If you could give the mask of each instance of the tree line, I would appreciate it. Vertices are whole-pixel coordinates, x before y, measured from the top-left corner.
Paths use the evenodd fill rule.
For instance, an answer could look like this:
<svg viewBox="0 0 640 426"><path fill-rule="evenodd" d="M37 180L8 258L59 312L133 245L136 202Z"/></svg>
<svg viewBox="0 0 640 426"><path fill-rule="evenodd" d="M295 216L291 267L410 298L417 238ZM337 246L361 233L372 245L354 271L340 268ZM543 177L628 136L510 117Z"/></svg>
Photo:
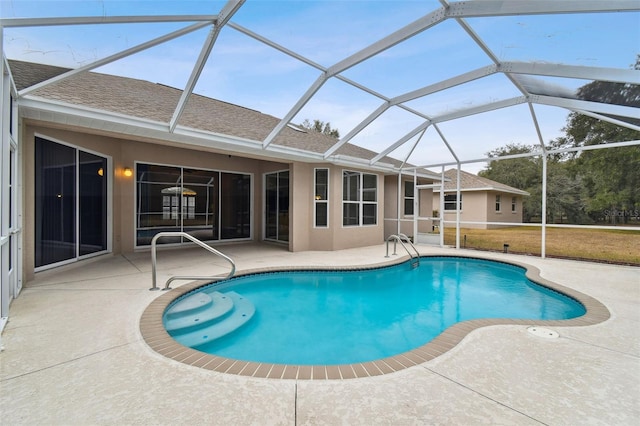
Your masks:
<svg viewBox="0 0 640 426"><path fill-rule="evenodd" d="M640 224L640 145L633 146L553 154L547 156L547 196L546 215L548 223L594 224L599 223L617 224L628 223ZM542 156L491 161L478 175L527 191L532 195L523 199L524 222L540 222L542 217ZM547 151L615 142L640 140L640 132L632 129L572 111L568 116L563 136L551 141L546 147ZM579 88L577 92L578 99L636 107L640 107L640 85L595 81ZM486 153L493 158L515 154L541 152L540 147L522 144L510 144ZM609 117L613 119L640 126L640 118ZM640 70L640 54L633 69Z"/></svg>

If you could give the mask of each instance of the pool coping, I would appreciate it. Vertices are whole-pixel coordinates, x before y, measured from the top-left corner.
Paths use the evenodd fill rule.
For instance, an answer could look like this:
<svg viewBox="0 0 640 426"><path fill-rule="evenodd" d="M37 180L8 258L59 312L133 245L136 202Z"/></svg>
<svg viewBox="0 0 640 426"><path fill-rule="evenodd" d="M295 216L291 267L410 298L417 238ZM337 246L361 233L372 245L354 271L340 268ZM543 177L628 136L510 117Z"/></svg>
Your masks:
<svg viewBox="0 0 640 426"><path fill-rule="evenodd" d="M144 311L140 319L139 328L143 339L152 350L165 357L187 365L217 372L258 378L302 380L331 380L350 379L377 376L403 370L432 360L454 348L471 332L479 328L496 325L559 326L586 326L598 324L610 318L610 313L606 306L594 298L578 291L561 285L541 277L539 269L531 265L515 261L508 261L463 255L422 255L421 258L441 257L478 259L513 265L525 269L527 278L535 283L570 297L580 302L586 308L586 313L580 317L564 320L530 320L501 318L469 320L457 323L447 328L435 338L420 347L390 357L368 362L338 365L291 365L242 361L204 353L180 344L169 335L162 322L163 313L172 302L183 295L210 284L212 281L193 281L166 292L154 299ZM315 270L317 271L374 269L399 264L409 260L406 256L399 259L375 264L343 267L320 267L308 266L255 268L237 272L233 277L272 272Z"/></svg>

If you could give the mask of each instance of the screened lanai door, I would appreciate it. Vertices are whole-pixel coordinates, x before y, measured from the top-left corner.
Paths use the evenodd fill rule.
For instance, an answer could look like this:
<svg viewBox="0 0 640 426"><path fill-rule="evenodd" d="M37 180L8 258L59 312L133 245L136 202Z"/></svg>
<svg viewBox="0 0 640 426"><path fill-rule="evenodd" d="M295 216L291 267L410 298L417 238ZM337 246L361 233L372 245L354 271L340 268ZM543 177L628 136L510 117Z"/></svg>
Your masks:
<svg viewBox="0 0 640 426"><path fill-rule="evenodd" d="M21 275L21 259L19 254L22 249L20 240L21 232L21 225L18 219L21 205L18 190L18 156L19 148L18 141L17 108L8 75L4 75L0 64L1 87L0 106L0 199L2 207L0 209L0 331L2 331L8 315L10 301L18 296L22 286Z"/></svg>
<svg viewBox="0 0 640 426"><path fill-rule="evenodd" d="M274 241L285 242L289 242L289 170L271 173L265 175L265 239Z"/></svg>
<svg viewBox="0 0 640 426"><path fill-rule="evenodd" d="M70 262L108 250L108 223L107 219L108 207L108 159L103 156L40 137L36 137L35 144L35 266L37 270Z"/></svg>

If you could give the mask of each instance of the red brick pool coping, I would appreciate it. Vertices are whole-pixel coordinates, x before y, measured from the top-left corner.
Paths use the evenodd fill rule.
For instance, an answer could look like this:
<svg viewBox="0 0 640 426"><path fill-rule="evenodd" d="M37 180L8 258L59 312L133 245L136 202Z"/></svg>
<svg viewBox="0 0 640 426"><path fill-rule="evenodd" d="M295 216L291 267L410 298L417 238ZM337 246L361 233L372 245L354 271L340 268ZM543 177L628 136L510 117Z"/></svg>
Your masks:
<svg viewBox="0 0 640 426"><path fill-rule="evenodd" d="M585 326L597 324L609 319L611 313L601 302L585 294L542 278L538 269L530 265L517 262L488 259L484 259L515 265L526 269L526 275L531 281L576 299L586 307L586 313L581 317L565 320L482 319L466 321L454 324L428 343L407 352L374 361L352 364L322 366L292 365L250 362L231 359L208 354L182 345L172 338L165 329L162 320L163 313L171 302L183 295L210 283L209 281L194 281L164 293L152 301L143 313L140 322L140 331L144 340L150 348L159 354L176 361L196 367L223 373L262 378L282 379L321 380L349 379L376 376L396 372L431 360L445 353L457 345L467 334L478 328L495 325L560 326ZM259 273L298 270L359 270L383 267L404 262L407 258L373 265L338 268L303 267L279 268L262 268L238 272L235 276L240 276ZM422 256L426 257L464 257L478 259L477 257L461 256Z"/></svg>

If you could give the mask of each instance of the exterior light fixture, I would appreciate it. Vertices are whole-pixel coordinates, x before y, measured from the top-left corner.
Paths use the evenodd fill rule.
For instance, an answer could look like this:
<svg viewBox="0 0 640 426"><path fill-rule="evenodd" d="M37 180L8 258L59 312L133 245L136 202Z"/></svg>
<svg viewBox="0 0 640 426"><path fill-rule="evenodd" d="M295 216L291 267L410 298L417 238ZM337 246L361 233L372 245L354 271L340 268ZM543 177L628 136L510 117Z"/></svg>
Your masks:
<svg viewBox="0 0 640 426"><path fill-rule="evenodd" d="M127 167L125 167L123 171L124 176L127 177L131 177L133 174L133 172L131 168Z"/></svg>
<svg viewBox="0 0 640 426"><path fill-rule="evenodd" d="M97 174L102 177L104 175L104 171L102 167L101 167L97 170Z"/></svg>

